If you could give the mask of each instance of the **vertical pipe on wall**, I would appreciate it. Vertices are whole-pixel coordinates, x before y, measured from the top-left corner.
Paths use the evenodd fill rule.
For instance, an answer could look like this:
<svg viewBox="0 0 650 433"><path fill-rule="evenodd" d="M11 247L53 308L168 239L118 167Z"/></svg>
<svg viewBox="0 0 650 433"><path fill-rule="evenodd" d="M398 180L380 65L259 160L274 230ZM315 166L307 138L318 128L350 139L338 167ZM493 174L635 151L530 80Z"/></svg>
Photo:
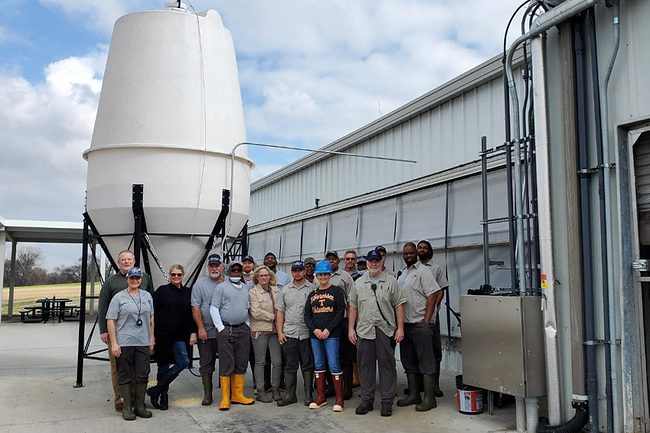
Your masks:
<svg viewBox="0 0 650 433"><path fill-rule="evenodd" d="M490 285L489 240L489 232L488 221L489 217L488 206L487 155L487 137L483 136L481 138L481 170L482 192L482 220L483 248L484 270L484 285L489 288Z"/></svg>
<svg viewBox="0 0 650 433"><path fill-rule="evenodd" d="M576 116L578 148L578 171L580 178L580 203L582 259L582 283L584 290L584 318L586 361L586 383L589 408L589 432L598 432L599 426L598 393L598 377L596 361L596 348L595 323L592 257L593 250L591 236L590 187L591 177L590 164L588 152L586 124L585 55L583 25L581 20L575 20L574 32L575 67L576 85Z"/></svg>
<svg viewBox="0 0 650 433"><path fill-rule="evenodd" d="M558 330L556 312L555 285L551 204L550 150L549 146L546 80L545 51L545 36L540 36L531 40L531 55L535 72L533 83L533 91L535 102L534 112L536 121L535 130L537 153L536 173L538 182L538 208L540 209L538 217L540 256L543 308L548 406L548 412L549 420L552 425L559 424L561 420L559 362L557 334Z"/></svg>

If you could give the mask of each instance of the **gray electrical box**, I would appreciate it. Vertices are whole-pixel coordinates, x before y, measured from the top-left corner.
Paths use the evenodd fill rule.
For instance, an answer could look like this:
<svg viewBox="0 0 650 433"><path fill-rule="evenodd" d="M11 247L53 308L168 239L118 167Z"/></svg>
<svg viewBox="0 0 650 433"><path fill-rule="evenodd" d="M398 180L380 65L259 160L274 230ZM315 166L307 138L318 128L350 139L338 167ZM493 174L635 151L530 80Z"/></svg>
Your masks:
<svg viewBox="0 0 650 433"><path fill-rule="evenodd" d="M519 397L538 397L546 394L545 360L543 334L543 318L541 308L541 297L493 296L461 295L463 383L498 392L502 392Z"/></svg>

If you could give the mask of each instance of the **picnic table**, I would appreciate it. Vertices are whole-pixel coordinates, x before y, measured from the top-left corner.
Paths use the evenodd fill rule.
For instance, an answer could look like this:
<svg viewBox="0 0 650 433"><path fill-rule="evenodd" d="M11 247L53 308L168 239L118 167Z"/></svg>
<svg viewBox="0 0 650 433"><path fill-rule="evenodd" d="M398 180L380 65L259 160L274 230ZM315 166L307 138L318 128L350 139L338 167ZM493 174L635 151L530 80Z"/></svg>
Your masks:
<svg viewBox="0 0 650 433"><path fill-rule="evenodd" d="M47 323L52 318L58 318L58 322L64 321L68 317L74 317L79 314L79 307L77 306L68 305L72 300L68 298L58 298L55 296L51 298L39 298L36 302L40 304L26 307L20 311L22 322L42 322Z"/></svg>

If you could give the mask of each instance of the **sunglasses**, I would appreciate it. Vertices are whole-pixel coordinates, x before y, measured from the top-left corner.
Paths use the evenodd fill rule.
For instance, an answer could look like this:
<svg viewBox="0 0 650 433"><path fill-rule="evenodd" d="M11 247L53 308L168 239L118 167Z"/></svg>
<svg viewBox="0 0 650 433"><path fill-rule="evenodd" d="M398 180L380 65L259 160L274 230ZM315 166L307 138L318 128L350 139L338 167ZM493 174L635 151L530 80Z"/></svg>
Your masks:
<svg viewBox="0 0 650 433"><path fill-rule="evenodd" d="M170 276L173 277L182 277L183 275L183 273L171 273Z"/></svg>

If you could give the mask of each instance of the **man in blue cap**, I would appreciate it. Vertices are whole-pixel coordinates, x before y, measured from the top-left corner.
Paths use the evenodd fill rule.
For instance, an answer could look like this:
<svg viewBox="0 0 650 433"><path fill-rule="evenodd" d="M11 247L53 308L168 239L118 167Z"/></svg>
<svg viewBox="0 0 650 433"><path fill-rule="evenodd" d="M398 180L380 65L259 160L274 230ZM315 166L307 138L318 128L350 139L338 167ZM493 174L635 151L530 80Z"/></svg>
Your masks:
<svg viewBox="0 0 650 433"><path fill-rule="evenodd" d="M404 339L404 304L406 299L394 278L381 270L381 255L373 249L367 255L369 271L358 279L350 292L349 300L350 304L348 321L349 325L348 337L351 342L356 345L360 379L362 403L356 408L356 414L364 415L373 410L375 390L376 364L379 368L381 399L381 416L391 416L397 378L394 353L395 345Z"/></svg>

